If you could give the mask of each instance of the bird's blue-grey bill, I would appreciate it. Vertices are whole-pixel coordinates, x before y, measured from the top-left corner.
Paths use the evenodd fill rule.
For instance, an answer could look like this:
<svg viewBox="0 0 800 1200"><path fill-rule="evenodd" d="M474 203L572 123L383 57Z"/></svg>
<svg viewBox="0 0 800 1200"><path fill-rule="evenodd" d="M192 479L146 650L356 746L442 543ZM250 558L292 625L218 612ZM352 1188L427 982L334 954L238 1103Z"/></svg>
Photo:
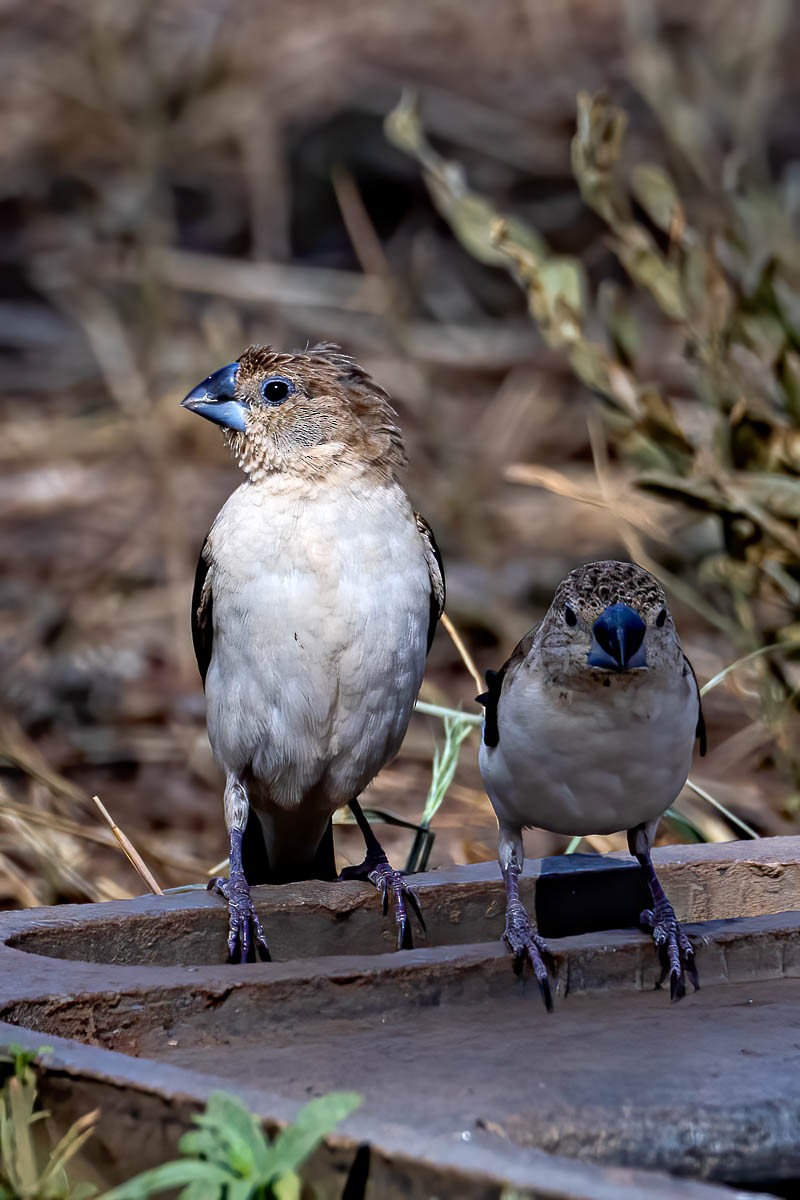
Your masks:
<svg viewBox="0 0 800 1200"><path fill-rule="evenodd" d="M188 394L181 402L181 406L223 427L244 433L247 414L249 410L247 403L236 397L235 388L236 377L239 367L239 363L231 363L210 375Z"/></svg>
<svg viewBox="0 0 800 1200"><path fill-rule="evenodd" d="M587 661L590 666L616 671L623 671L647 667L644 640L647 626L641 616L628 605L618 603L606 608L594 623L592 631L592 642Z"/></svg>

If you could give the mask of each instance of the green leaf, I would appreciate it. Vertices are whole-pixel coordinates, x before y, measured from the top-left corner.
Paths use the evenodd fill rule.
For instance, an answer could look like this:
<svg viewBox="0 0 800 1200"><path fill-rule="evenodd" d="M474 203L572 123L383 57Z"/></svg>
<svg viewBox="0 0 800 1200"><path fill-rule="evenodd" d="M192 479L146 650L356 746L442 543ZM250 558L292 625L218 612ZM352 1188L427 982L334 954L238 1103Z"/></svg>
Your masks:
<svg viewBox="0 0 800 1200"><path fill-rule="evenodd" d="M52 1047L44 1046L31 1050L16 1043L8 1045L8 1052L0 1054L0 1063L4 1062L13 1064L16 1077L22 1079L25 1075L34 1065L39 1057L52 1052Z"/></svg>
<svg viewBox="0 0 800 1200"><path fill-rule="evenodd" d="M96 1185L88 1182L81 1182L70 1187L69 1192L69 1200L91 1200L96 1196L98 1189Z"/></svg>
<svg viewBox="0 0 800 1200"><path fill-rule="evenodd" d="M301 1194L301 1185L299 1177L294 1172L283 1175L272 1184L272 1193L275 1200L300 1200Z"/></svg>
<svg viewBox="0 0 800 1200"><path fill-rule="evenodd" d="M586 289L585 272L577 259L554 256L542 263L539 272L540 285L552 312L556 313L558 305L563 305L573 314L579 318L585 310Z"/></svg>
<svg viewBox="0 0 800 1200"><path fill-rule="evenodd" d="M497 222L502 220L508 236L520 248L538 260L548 254L548 247L537 232L515 217L502 215L490 200L470 190L460 164L435 157L437 169L424 171L424 177L437 210L447 220L456 236L468 252L479 261L487 265L508 268L506 256L497 248L493 231Z"/></svg>
<svg viewBox="0 0 800 1200"><path fill-rule="evenodd" d="M219 1188L215 1185L210 1185L208 1180L202 1180L200 1181L194 1181L186 1185L180 1194L181 1200L210 1200L219 1194ZM103 1196L100 1200L107 1200Z"/></svg>
<svg viewBox="0 0 800 1200"><path fill-rule="evenodd" d="M598 310L613 343L625 362L630 363L635 357L641 341L641 333L638 320L629 304L628 300L619 284L615 281L608 279L602 281L598 287L596 301Z"/></svg>
<svg viewBox="0 0 800 1200"><path fill-rule="evenodd" d="M682 835L690 843L706 843L708 839L704 836L702 832L689 818L670 807L665 811L663 819L666 824Z"/></svg>
<svg viewBox="0 0 800 1200"><path fill-rule="evenodd" d="M226 1186L224 1200L252 1200L265 1194L268 1180L263 1180L256 1176L251 1176L240 1178L234 1176L229 1178L229 1182Z"/></svg>
<svg viewBox="0 0 800 1200"><path fill-rule="evenodd" d="M666 315L677 321L685 320L690 313L684 294L681 273L677 265L666 259L650 245L640 243L636 240L623 240L619 238L612 243L618 258L633 280L648 290Z"/></svg>
<svg viewBox="0 0 800 1200"><path fill-rule="evenodd" d="M281 1200L299 1200L300 1184L295 1171L333 1127L361 1103L361 1098L353 1093L334 1093L311 1102L300 1111L295 1122L280 1133L271 1145L267 1139L259 1121L236 1097L222 1091L210 1095L205 1111L193 1118L196 1128L183 1136L179 1144L185 1157L145 1172L103 1196L101 1200L143 1200L162 1191L182 1188L180 1200L266 1200L269 1195Z"/></svg>
<svg viewBox="0 0 800 1200"><path fill-rule="evenodd" d="M236 1097L224 1092L215 1092L209 1098L206 1110L193 1118L198 1128L184 1135L179 1144L182 1153L200 1155L227 1168L235 1174L248 1177L263 1174L268 1147L260 1122Z"/></svg>
<svg viewBox="0 0 800 1200"><path fill-rule="evenodd" d="M438 811L451 784L458 765L461 745L467 736L472 732L475 723L472 715L457 714L454 716L444 715L444 725L445 743L443 749L435 748L429 789L420 824L427 828Z"/></svg>
<svg viewBox="0 0 800 1200"><path fill-rule="evenodd" d="M26 1072L31 1078L26 1079L15 1076L8 1080L5 1088L8 1106L8 1118L13 1140L13 1157L9 1163L25 1194L34 1194L38 1173L33 1143L29 1132L35 1099L36 1090L32 1072Z"/></svg>
<svg viewBox="0 0 800 1200"><path fill-rule="evenodd" d="M668 234L673 228L676 221L681 222L683 211L675 184L668 172L658 165L651 163L643 163L634 166L631 177L631 188L636 199L657 227Z"/></svg>
<svg viewBox="0 0 800 1200"><path fill-rule="evenodd" d="M361 1105L363 1099L359 1094L350 1092L334 1092L310 1102L299 1112L293 1123L279 1133L272 1144L270 1157L273 1177L293 1171L303 1163L332 1129Z"/></svg>
<svg viewBox="0 0 800 1200"><path fill-rule="evenodd" d="M103 1195L102 1200L145 1200L152 1195L169 1190L191 1186L194 1200L213 1200L217 1197L221 1197L230 1181L230 1173L213 1164L188 1158L173 1161L143 1172L127 1182L112 1189Z"/></svg>
<svg viewBox="0 0 800 1200"><path fill-rule="evenodd" d="M420 118L418 98L407 91L386 119L384 127L388 139L401 150L417 159L422 166L425 180L436 208L451 226L458 239L471 255L484 264L507 268L507 259L494 243L491 229L501 215L491 201L469 188L465 171L459 163L445 159L433 147L426 137ZM537 232L516 217L507 217L506 222L510 237L538 258L548 254L547 245Z"/></svg>

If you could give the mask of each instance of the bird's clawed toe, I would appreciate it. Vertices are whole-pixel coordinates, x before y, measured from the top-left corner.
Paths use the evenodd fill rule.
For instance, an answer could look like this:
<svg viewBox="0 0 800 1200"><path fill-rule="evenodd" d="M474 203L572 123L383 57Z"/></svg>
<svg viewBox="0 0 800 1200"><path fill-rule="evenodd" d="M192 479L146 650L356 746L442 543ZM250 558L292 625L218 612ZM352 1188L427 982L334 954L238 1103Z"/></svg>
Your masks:
<svg viewBox="0 0 800 1200"><path fill-rule="evenodd" d="M526 915L524 920L507 921L503 939L513 956L513 969L517 975L522 975L526 961L530 965L537 981L544 1004L549 1012L553 1010L552 994L548 972L554 972L555 966L550 950L545 941L532 927Z"/></svg>
<svg viewBox="0 0 800 1200"><path fill-rule="evenodd" d="M392 907L397 933L397 949L413 949L413 939L408 909L415 915L424 936L427 930L416 893L405 881L401 873L393 868L386 858L370 860L369 856L363 863L358 866L343 869L339 876L341 880L352 879L367 880L375 886L379 895L384 916L388 915L390 902Z"/></svg>
<svg viewBox="0 0 800 1200"><path fill-rule="evenodd" d="M700 986L694 952L691 942L677 920L672 906L667 903L643 911L640 916L641 924L652 931L653 940L657 950L662 970L656 985L660 989L669 977L671 1001L677 1001L685 997L687 977L696 992Z"/></svg>
<svg viewBox="0 0 800 1200"><path fill-rule="evenodd" d="M233 875L230 879L216 878L210 881L208 888L221 896L227 901L229 914L229 927L227 943L228 953L227 961L232 964L252 962L256 960L256 954L261 961L271 962L271 956L265 934L251 897L249 887L243 875Z"/></svg>
<svg viewBox="0 0 800 1200"><path fill-rule="evenodd" d="M405 882L402 875L387 862L376 864L368 874L368 878L378 890L384 915L388 915L390 900L397 932L397 949L412 949L414 944L408 909L410 908L418 920L422 933L426 934L426 928L416 893Z"/></svg>

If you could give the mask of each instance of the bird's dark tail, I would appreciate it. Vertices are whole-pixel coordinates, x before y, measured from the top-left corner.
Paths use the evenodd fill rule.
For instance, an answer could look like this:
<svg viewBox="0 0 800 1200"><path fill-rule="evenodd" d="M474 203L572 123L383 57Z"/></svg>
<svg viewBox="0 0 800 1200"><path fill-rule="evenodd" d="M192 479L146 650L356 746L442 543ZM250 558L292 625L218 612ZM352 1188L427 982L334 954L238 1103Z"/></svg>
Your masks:
<svg viewBox="0 0 800 1200"><path fill-rule="evenodd" d="M335 861L332 820L329 820L322 838L313 857L300 863L274 864L270 863L261 822L256 812L251 807L243 840L242 851L243 867L246 880L250 885L267 884L279 884L316 879L333 881L338 878Z"/></svg>

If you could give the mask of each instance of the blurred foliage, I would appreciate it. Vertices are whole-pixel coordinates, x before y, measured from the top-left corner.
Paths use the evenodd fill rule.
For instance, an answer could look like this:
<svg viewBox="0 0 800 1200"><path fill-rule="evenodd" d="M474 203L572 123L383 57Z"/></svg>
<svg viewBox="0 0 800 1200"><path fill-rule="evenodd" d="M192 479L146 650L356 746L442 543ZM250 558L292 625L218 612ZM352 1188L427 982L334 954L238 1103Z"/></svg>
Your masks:
<svg viewBox="0 0 800 1200"><path fill-rule="evenodd" d="M763 702L787 754L792 753L786 709L797 704L797 685L790 672L790 656L800 642L797 611L800 600L800 237L787 188L753 177L741 163L724 180L710 176L705 158L695 176L691 202L682 200L677 179L658 161L625 165L626 114L604 96L579 93L571 162L582 199L608 226L611 248L633 283L653 301L677 334L684 386L692 401L679 402L650 379L640 360L642 345L634 306L612 280L602 280L592 300L586 269L577 258L553 254L536 231L500 214L488 200L469 191L462 169L438 155L424 134L415 97L406 95L387 119L386 132L395 145L418 159L436 206L464 246L484 262L505 266L526 293L530 313L546 343L565 354L573 373L603 402L606 426L619 453L635 466L637 486L718 521L722 539L702 557L687 598L731 636L742 654L775 644L762 677ZM702 597L703 586L710 583L723 587L728 602L716 611ZM671 121L663 121L667 134L676 132Z"/></svg>
<svg viewBox="0 0 800 1200"><path fill-rule="evenodd" d="M89 1200L98 1190L89 1183L71 1181L66 1168L91 1135L97 1122L99 1110L92 1111L77 1119L53 1148L47 1148L38 1134L49 1113L36 1109L37 1091L35 1060L44 1051L30 1052L21 1047L11 1046L9 1055L0 1056L0 1061L12 1064L12 1071L0 1091L0 1200Z"/></svg>

